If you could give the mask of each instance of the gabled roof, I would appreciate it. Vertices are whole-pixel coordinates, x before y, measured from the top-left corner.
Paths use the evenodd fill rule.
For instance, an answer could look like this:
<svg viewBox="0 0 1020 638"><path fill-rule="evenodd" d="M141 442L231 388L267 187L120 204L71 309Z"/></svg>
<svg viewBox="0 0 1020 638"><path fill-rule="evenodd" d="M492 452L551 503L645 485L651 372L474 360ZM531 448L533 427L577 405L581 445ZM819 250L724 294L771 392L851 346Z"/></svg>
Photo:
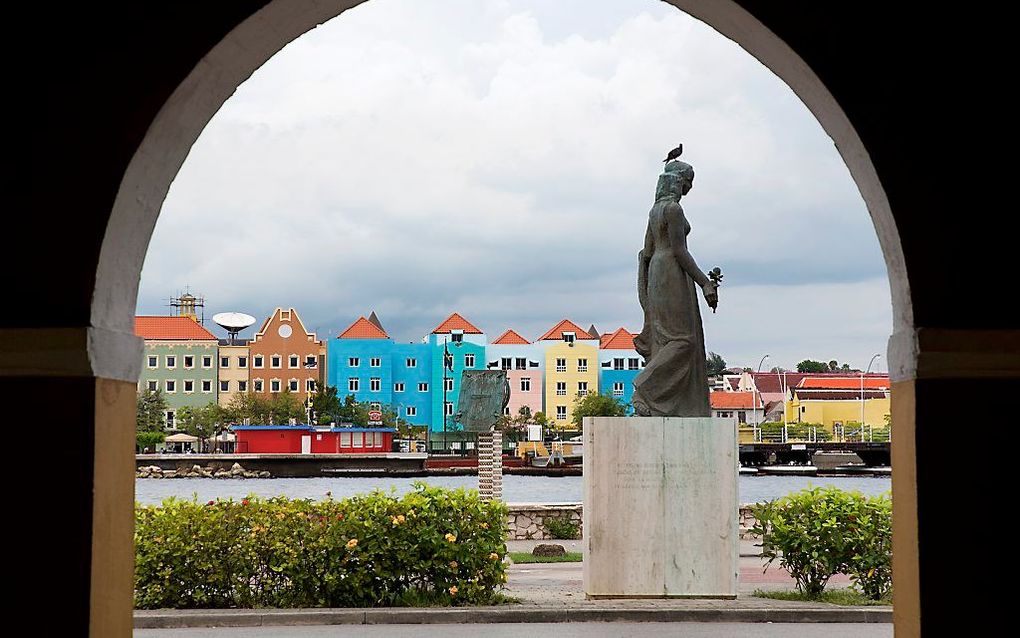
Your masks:
<svg viewBox="0 0 1020 638"><path fill-rule="evenodd" d="M840 390L853 389L859 389L863 386L866 389L884 389L889 387L889 377L885 376L877 377L868 376L863 378L859 375L852 377L820 377L812 376L806 377L799 382L796 387L800 388L819 389L836 389Z"/></svg>
<svg viewBox="0 0 1020 638"><path fill-rule="evenodd" d="M492 345L527 345L531 343L528 340L512 329L508 329L499 336L496 340L492 342Z"/></svg>
<svg viewBox="0 0 1020 638"><path fill-rule="evenodd" d="M481 330L479 329L458 313L454 312L436 327L431 334L441 334L450 333L454 330L460 330L467 334L483 334Z"/></svg>
<svg viewBox="0 0 1020 638"><path fill-rule="evenodd" d="M712 409L751 409L764 408L763 401L752 392L717 391L710 393L710 403Z"/></svg>
<svg viewBox="0 0 1020 638"><path fill-rule="evenodd" d="M143 339L156 340L217 340L217 337L194 319L187 316L135 316L135 334Z"/></svg>
<svg viewBox="0 0 1020 638"><path fill-rule="evenodd" d="M601 340L600 349L615 350L635 350L634 339L634 334L621 327L616 332L603 334Z"/></svg>
<svg viewBox="0 0 1020 638"><path fill-rule="evenodd" d="M363 316L361 316L345 330L338 335L336 339L389 339L389 335L380 327Z"/></svg>
<svg viewBox="0 0 1020 638"><path fill-rule="evenodd" d="M564 332L574 332L576 340L589 340L594 339L587 331L568 319L564 319L557 324L537 340L562 340Z"/></svg>
<svg viewBox="0 0 1020 638"><path fill-rule="evenodd" d="M595 325L591 324L587 331L593 338L600 339L602 335L599 332Z"/></svg>

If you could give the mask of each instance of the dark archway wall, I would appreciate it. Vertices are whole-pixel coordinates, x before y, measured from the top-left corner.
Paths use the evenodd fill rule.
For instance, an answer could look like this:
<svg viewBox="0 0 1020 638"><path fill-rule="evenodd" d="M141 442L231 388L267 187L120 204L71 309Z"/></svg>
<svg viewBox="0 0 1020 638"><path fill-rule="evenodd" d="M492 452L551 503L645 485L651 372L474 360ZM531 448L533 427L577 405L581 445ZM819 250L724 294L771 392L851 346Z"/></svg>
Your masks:
<svg viewBox="0 0 1020 638"><path fill-rule="evenodd" d="M62 7L35 5L12 28L33 34L33 44L7 54L12 72L8 102L18 114L11 127L16 210L9 210L5 238L5 292L16 302L0 315L0 396L40 409L46 429L60 443L46 445L46 464L62 468L52 493L37 482L32 492L52 495L28 500L18 509L25 523L17 527L18 585L13 608L44 623L43 633L55 635L128 635L131 622L124 603L130 579L132 460L123 443L130 432L135 384L95 367L93 357L112 347L91 318L100 250L124 173L161 107L214 46L267 3L241 0L230 2L99 3ZM881 183L859 183L864 194L888 198L902 251L885 250L890 270L910 297L896 308L897 331L889 345L894 367L897 635L915 635L924 627L934 634L978 593L969 583L995 584L992 569L1002 557L1004 525L987 526L983 503L953 498L951 514L945 507L951 488L980 481L945 469L960 443L950 435L984 411L981 397L1015 397L1020 356L1017 320L1004 306L1017 292L1008 263L1014 237L1002 231L1009 199L977 210L963 206L966 171L949 160L967 152L974 136L995 140L1006 125L985 114L967 70L978 68L979 51L958 44L958 36L968 31L962 12L890 12L888 2L778 2L745 0L737 2L797 52L837 100L860 139ZM37 476L42 460L17 453L10 476ZM946 560L956 560L966 543L965 581L947 575Z"/></svg>

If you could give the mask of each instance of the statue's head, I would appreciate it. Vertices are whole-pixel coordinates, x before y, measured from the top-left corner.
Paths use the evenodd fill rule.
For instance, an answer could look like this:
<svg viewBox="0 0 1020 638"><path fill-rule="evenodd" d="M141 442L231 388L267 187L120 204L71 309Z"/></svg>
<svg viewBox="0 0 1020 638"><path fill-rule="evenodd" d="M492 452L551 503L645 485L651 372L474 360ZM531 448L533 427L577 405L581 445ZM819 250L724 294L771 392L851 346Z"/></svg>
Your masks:
<svg viewBox="0 0 1020 638"><path fill-rule="evenodd" d="M675 160L666 164L664 171L659 177L656 192L656 200L671 196L677 199L687 194L693 186L694 175L693 166L684 162Z"/></svg>

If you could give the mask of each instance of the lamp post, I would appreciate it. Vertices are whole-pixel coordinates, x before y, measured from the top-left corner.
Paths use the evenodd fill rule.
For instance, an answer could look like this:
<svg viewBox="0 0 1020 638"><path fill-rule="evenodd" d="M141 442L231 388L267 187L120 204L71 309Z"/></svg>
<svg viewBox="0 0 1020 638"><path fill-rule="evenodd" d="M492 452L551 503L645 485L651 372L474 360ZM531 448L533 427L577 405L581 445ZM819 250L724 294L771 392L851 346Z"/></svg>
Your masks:
<svg viewBox="0 0 1020 638"><path fill-rule="evenodd" d="M863 442L863 429L865 425L864 416L865 405L864 394L864 378L870 371L871 366L874 362L876 358L880 358L882 356L876 353L870 360L865 372L862 373L860 387L861 391L860 414L861 439Z"/></svg>
<svg viewBox="0 0 1020 638"><path fill-rule="evenodd" d="M755 430L759 428L760 424L756 413L757 407L757 399L758 395L757 388L757 377L753 378L752 391L752 409L754 414ZM769 356L769 354L765 354L762 358L759 363L757 370L757 374L760 374L760 369L764 362Z"/></svg>

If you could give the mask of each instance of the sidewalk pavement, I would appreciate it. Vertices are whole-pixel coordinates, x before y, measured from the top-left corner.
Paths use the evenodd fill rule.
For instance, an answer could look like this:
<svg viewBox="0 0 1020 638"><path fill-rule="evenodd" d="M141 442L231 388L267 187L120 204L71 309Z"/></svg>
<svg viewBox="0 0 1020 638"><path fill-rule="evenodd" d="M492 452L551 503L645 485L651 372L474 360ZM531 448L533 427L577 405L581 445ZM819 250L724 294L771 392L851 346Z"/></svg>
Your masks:
<svg viewBox="0 0 1020 638"><path fill-rule="evenodd" d="M892 622L892 607L846 607L823 603L776 600L751 596L755 589L794 589L794 581L776 564L764 570L764 562L751 541L740 541L738 596L735 600L691 599L590 600L585 598L582 581L582 563L511 564L508 569L507 595L518 599L520 603L482 607L432 608L198 610L155 610L135 611L134 628L235 627L308 625L373 624L612 622L702 622L849 623ZM509 551L530 551L539 543L562 544L568 552L581 552L581 541L508 541ZM831 586L841 587L850 584L846 576L838 575L829 581Z"/></svg>

